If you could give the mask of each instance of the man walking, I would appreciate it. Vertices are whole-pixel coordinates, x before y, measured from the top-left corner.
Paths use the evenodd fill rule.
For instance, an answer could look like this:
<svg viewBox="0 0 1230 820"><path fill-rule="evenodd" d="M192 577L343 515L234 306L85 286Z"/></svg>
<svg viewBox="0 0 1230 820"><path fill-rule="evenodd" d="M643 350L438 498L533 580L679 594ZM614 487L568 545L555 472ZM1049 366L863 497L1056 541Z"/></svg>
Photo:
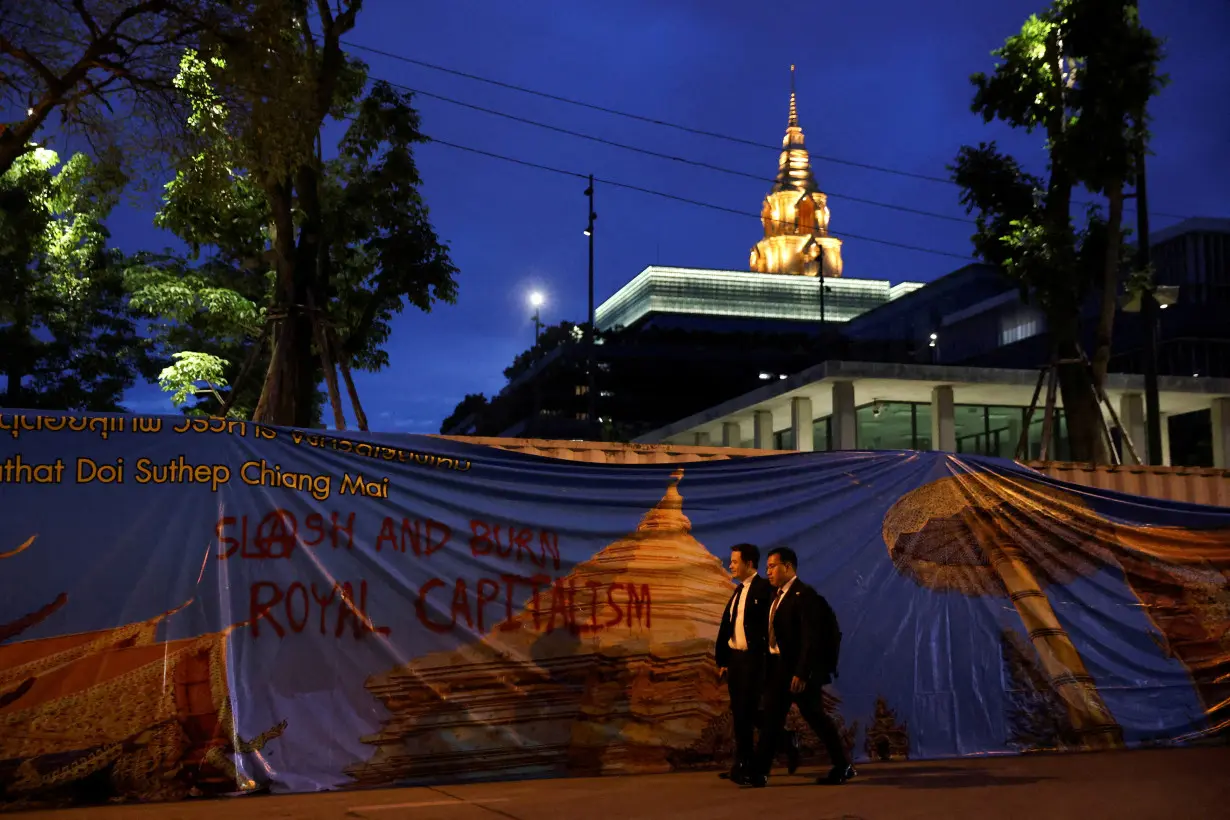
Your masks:
<svg viewBox="0 0 1230 820"><path fill-rule="evenodd" d="M715 659L721 675L726 675L731 706L736 754L729 777L734 783L745 784L756 769L754 758L754 736L763 688L765 658L767 650L767 620L773 593L770 583L756 573L761 551L756 545L743 543L731 548L729 568L732 578L738 585L724 613L715 645Z"/></svg>
<svg viewBox="0 0 1230 820"><path fill-rule="evenodd" d="M779 739L792 704L798 705L799 713L824 744L833 767L827 776L817 779L820 783L842 784L855 775L835 724L823 709L822 686L830 682L836 670L835 617L826 600L797 577L797 555L789 547L771 550L766 561L766 575L776 591L768 616L764 724L756 754L757 770L747 779L751 786L765 787Z"/></svg>

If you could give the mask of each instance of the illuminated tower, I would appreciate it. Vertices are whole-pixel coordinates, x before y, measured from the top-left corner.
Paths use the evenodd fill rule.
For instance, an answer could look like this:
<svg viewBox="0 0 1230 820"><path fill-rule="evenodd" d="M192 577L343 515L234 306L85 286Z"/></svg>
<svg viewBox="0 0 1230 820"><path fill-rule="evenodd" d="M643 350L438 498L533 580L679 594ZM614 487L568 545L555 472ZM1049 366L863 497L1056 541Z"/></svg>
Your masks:
<svg viewBox="0 0 1230 820"><path fill-rule="evenodd" d="M792 274L809 276L840 277L842 273L841 241L829 235L828 228L830 214L826 195L819 190L812 171L802 129L799 124L794 86L794 68L792 64L788 123L779 162L779 171L773 188L765 198L761 216L765 237L751 250L750 267L755 272Z"/></svg>

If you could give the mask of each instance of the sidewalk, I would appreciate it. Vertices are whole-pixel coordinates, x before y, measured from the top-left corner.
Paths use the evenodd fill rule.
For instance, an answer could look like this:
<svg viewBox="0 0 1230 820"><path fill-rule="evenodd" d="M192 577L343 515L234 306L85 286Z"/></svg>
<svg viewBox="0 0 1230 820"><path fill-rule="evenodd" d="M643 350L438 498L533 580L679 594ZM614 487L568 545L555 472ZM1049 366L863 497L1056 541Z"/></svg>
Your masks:
<svg viewBox="0 0 1230 820"><path fill-rule="evenodd" d="M1074 820L1089 818L1172 820L1230 816L1230 748L1212 748L1019 757L1015 756L861 766L859 777L843 787L811 786L816 771L802 771L794 778L781 773L763 790L736 787L712 772L630 777L587 778L280 796L14 814L23 820L122 820L206 820L271 820L278 817L299 820L571 820L713 820L771 815L782 820L897 820L970 818Z"/></svg>

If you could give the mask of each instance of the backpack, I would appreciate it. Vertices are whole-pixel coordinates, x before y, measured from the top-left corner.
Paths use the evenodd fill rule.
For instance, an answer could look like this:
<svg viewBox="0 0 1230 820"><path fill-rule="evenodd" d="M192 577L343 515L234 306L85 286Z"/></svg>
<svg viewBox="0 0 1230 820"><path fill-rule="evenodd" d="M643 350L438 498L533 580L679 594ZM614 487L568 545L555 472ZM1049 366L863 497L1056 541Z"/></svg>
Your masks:
<svg viewBox="0 0 1230 820"><path fill-rule="evenodd" d="M826 670L835 680L838 676L838 666L842 634L836 614L823 596L817 596L820 597L823 626L822 661Z"/></svg>

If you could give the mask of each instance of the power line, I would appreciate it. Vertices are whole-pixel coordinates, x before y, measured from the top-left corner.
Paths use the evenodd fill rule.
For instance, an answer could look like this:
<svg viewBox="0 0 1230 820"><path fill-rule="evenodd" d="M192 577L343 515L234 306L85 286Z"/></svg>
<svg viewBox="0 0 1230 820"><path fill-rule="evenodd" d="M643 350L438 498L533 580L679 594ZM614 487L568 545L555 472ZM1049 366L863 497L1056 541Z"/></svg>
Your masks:
<svg viewBox="0 0 1230 820"><path fill-rule="evenodd" d="M669 160L701 168L772 184L776 181L763 176L619 142L485 107L386 80L381 81L418 95L438 100L462 107L605 145L646 155ZM975 224L971 219L848 195L829 190L826 195L853 202L965 224Z"/></svg>
<svg viewBox="0 0 1230 820"><path fill-rule="evenodd" d="M730 135L695 128L676 123L570 98L450 68L353 42L343 38L342 43L353 48L433 70L568 104L676 130L695 135L708 137L746 146L781 151L780 147ZM953 184L949 179L812 153L812 157L823 161L929 181Z"/></svg>
<svg viewBox="0 0 1230 820"><path fill-rule="evenodd" d="M451 68L354 42L343 38L342 43L352 48L428 69L559 102L687 133L737 144L780 152L780 147L723 133L694 128L678 123L628 112L606 106L575 99ZM957 185L952 179L814 153L809 151L812 159L909 178L952 185ZM1154 210L1151 215L1180 220L1194 217ZM1073 204L1087 205L1098 204L1088 200L1074 200ZM941 218L958 220L959 218L927 213ZM1124 212L1135 212L1134 208L1125 205Z"/></svg>
<svg viewBox="0 0 1230 820"><path fill-rule="evenodd" d="M383 82L410 92L432 97L500 116L639 152L698 165L727 173L750 177L762 181L768 180L758 176L693 161L618 143L500 112L483 108L428 92L423 92L402 84L369 76L369 82ZM759 219L762 215L617 181L594 178L594 182L726 213ZM434 138L428 137L431 142L480 155L580 179L589 179L589 175L557 168ZM945 251L843 232L844 237L901 249L958 259L967 262L977 261L971 257ZM926 215L963 222L967 220L866 200L860 200L879 206L904 210ZM335 119L354 123L355 117L344 115ZM770 220L779 224L794 224L783 220Z"/></svg>
<svg viewBox="0 0 1230 820"><path fill-rule="evenodd" d="M746 217L761 218L758 214L689 198L628 183L594 177L594 182L613 187L637 192L709 209ZM430 142L452 148L556 174L587 180L589 175L459 144L433 137L429 137ZM967 262L978 261L969 256L941 250L843 232L841 237L907 250L958 259Z"/></svg>

